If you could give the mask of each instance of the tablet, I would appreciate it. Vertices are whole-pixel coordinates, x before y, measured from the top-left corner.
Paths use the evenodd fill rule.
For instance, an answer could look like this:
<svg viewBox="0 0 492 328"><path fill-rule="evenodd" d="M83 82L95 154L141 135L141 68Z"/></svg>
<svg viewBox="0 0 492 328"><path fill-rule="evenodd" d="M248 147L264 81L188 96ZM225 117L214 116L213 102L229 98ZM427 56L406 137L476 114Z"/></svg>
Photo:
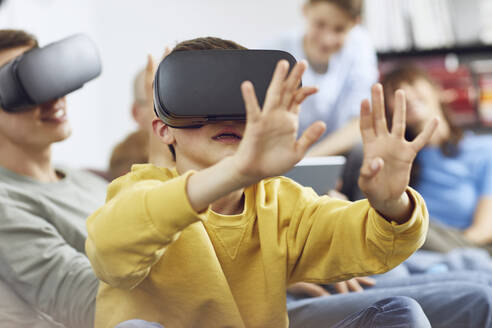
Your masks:
<svg viewBox="0 0 492 328"><path fill-rule="evenodd" d="M319 195L324 195L330 190L335 189L336 184L342 173L342 170L346 160L344 156L329 156L325 157L307 157L302 160L292 169L284 175L292 179L298 183L304 186L313 188Z"/></svg>

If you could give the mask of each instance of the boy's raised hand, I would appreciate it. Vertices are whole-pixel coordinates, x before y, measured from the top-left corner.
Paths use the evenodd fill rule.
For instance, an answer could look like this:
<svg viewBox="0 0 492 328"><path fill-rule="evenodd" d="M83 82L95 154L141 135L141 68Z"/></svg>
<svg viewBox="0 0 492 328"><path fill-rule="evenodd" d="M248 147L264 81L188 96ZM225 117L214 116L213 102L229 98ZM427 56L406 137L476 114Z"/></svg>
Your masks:
<svg viewBox="0 0 492 328"><path fill-rule="evenodd" d="M307 63L303 61L297 63L288 75L289 65L287 61L281 60L277 65L267 92L262 111L260 107L252 83L247 81L242 84L241 89L246 109L247 122L243 138L235 155L235 161L240 174L252 183L266 177L280 175L286 172L302 159L308 148L323 134L325 127L324 122L316 122L309 127L298 140L297 138L298 126L298 119L300 104L309 96L317 92L317 87L299 87L302 76L307 67Z"/></svg>
<svg viewBox="0 0 492 328"><path fill-rule="evenodd" d="M372 206L386 218L398 222L405 222L409 217L413 207L405 191L409 182L412 163L418 152L425 146L432 136L438 124L438 118L433 119L413 141L409 142L404 139L406 123L406 103L404 91L398 90L395 94L395 106L391 131L388 131L385 115L383 91L381 84L377 84L372 87L372 107L368 100L363 101L361 107L360 129L362 136L364 152L364 158L359 179L359 186L369 200Z"/></svg>

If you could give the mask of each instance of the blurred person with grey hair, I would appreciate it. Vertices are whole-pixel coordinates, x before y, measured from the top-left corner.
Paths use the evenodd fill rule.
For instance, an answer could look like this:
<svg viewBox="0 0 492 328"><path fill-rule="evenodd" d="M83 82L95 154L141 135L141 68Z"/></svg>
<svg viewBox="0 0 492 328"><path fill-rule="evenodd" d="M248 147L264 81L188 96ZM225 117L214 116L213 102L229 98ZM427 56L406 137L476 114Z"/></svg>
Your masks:
<svg viewBox="0 0 492 328"><path fill-rule="evenodd" d="M133 83L133 101L131 109L131 113L134 120L138 125L138 129L130 134L122 141L115 146L111 155L107 176L110 181L129 172L133 164L139 164L151 162L167 167L174 167L174 162L173 157L170 151L155 139L153 135L151 123L155 116L153 108L152 89L152 84L154 76L155 66L153 58L149 55L146 67L138 72L135 77ZM170 51L167 47L166 54Z"/></svg>

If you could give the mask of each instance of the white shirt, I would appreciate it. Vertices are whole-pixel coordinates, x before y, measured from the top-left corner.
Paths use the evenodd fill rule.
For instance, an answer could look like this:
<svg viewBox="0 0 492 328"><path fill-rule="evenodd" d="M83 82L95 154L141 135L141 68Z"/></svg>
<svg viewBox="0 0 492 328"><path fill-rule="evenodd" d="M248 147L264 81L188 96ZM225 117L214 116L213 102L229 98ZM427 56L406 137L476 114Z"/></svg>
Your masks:
<svg viewBox="0 0 492 328"><path fill-rule="evenodd" d="M317 74L312 68L308 68L303 77L303 86L319 86L318 94L311 96L303 103L300 114L299 133L303 132L309 125L318 120L325 121L327 128L325 136L337 130L359 115L361 101L366 98L370 98L370 88L378 79L377 57L366 30L360 26L355 26L349 33L343 47L330 58L327 73ZM283 50L289 52L298 60L307 59L303 46L304 31L295 31L266 44L264 48Z"/></svg>

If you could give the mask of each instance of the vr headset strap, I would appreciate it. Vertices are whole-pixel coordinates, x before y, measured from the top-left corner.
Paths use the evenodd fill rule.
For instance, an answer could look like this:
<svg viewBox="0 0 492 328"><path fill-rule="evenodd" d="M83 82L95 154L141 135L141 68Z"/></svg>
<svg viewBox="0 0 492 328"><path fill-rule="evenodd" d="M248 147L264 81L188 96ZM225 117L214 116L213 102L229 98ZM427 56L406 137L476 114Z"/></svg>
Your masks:
<svg viewBox="0 0 492 328"><path fill-rule="evenodd" d="M14 99L15 98L19 99L23 99L22 105L26 107L30 106L32 102L32 98L28 94L20 82L18 77L16 73L18 64L22 58L22 56L19 56L1 67L0 68L0 89L9 89L9 92L0 92L0 105L5 111L10 112L15 112L19 110L9 110L5 108L9 107L8 103L11 99L2 99L1 94L15 95ZM12 78L8 81L2 81L2 76ZM3 70L7 71L7 74L1 74Z"/></svg>

